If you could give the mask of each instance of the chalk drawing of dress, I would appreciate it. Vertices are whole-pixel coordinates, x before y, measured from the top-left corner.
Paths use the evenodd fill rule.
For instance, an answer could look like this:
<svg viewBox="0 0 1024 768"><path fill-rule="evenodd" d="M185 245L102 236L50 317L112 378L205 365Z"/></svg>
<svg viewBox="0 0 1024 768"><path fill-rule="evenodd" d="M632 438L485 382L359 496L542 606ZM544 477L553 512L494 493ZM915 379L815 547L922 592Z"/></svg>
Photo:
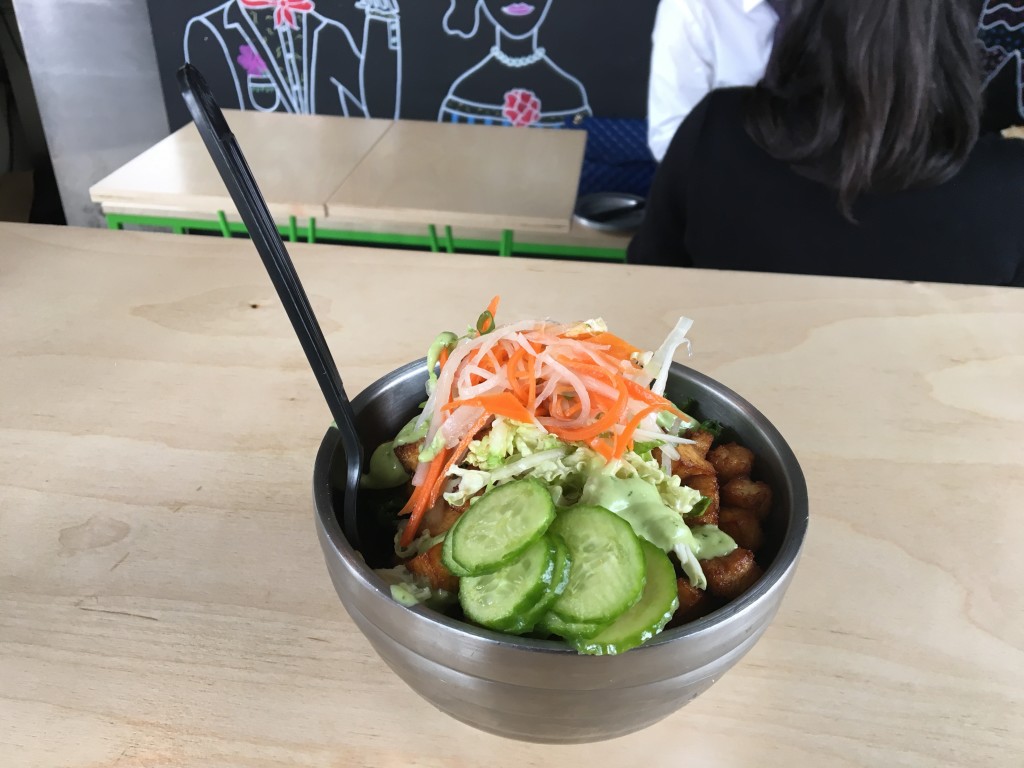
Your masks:
<svg viewBox="0 0 1024 768"><path fill-rule="evenodd" d="M985 83L986 87L1007 66L1016 67L1017 101L1017 110L1024 121L1024 0L987 0L979 22L978 33L984 55Z"/></svg>
<svg viewBox="0 0 1024 768"><path fill-rule="evenodd" d="M454 81L441 105L438 121L526 126L560 127L592 115L585 88L579 80L557 66L538 43L539 31L554 0L535 0L528 2L509 0L450 0L451 5L444 19L444 28L448 34L468 39L479 33L482 20L495 28L495 44L484 58Z"/></svg>
<svg viewBox="0 0 1024 768"><path fill-rule="evenodd" d="M188 21L183 42L185 59L199 68L213 85L226 82L233 84L233 93L216 93L224 107L250 110L397 118L400 106L401 80L401 45L398 0L359 0L346 9L350 17L343 21L320 14L312 0L229 0ZM367 86L364 73L373 71L373 88Z"/></svg>

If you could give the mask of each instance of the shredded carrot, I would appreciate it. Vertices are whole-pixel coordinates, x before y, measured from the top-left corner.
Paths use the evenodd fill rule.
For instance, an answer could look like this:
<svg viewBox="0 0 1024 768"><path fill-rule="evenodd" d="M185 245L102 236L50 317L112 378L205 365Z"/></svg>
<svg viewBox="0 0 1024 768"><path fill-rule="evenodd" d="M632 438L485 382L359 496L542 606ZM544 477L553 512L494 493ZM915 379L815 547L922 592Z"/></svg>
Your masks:
<svg viewBox="0 0 1024 768"><path fill-rule="evenodd" d="M683 420L692 421L692 418L680 410L676 405L666 398L656 394L649 389L642 386L626 378L622 379L631 397L647 404L654 405L660 405L662 410L668 411L674 414Z"/></svg>
<svg viewBox="0 0 1024 768"><path fill-rule="evenodd" d="M527 383L527 397L525 405L529 412L534 412L536 409L536 358L531 355L526 359L526 370L525 375Z"/></svg>
<svg viewBox="0 0 1024 768"><path fill-rule="evenodd" d="M618 421L623 411L628 403L629 395L621 380L617 380L616 385L620 393L618 400L613 408L609 409L588 426L577 429L569 429L553 427L548 427L550 431L567 441L586 441L610 430Z"/></svg>
<svg viewBox="0 0 1024 768"><path fill-rule="evenodd" d="M601 332L585 338L584 340L591 344L610 347L606 352L621 360L629 360L631 355L640 353L642 351L615 335L607 332Z"/></svg>
<svg viewBox="0 0 1024 768"><path fill-rule="evenodd" d="M430 463L427 474L422 485L416 486L407 503L399 514L405 514L409 509L410 519L403 532L400 542L402 546L406 547L410 545L415 538L424 514L430 508L429 499L431 490L446 461L446 451L441 450Z"/></svg>
<svg viewBox="0 0 1024 768"><path fill-rule="evenodd" d="M440 352L438 360L439 360L439 366L443 369L449 357L449 351L447 347L443 347Z"/></svg>
<svg viewBox="0 0 1024 768"><path fill-rule="evenodd" d="M533 417L519 401L515 396L508 392L503 392L498 394L484 395L477 397L452 401L443 406L442 411L450 411L461 406L475 406L483 408L488 414L500 416L523 423L533 423Z"/></svg>
<svg viewBox="0 0 1024 768"><path fill-rule="evenodd" d="M496 326L496 314L500 300L500 296L494 296L486 309L481 315L477 325L477 331L482 335L491 332Z"/></svg>
<svg viewBox="0 0 1024 768"><path fill-rule="evenodd" d="M451 468L462 461L473 437L491 417L502 417L516 422L538 424L562 440L586 444L609 461L619 459L634 446L634 436L642 421L652 414L664 410L686 420L690 418L666 398L651 391L643 382L647 380L638 361L639 349L608 331L592 332L545 323L519 329L498 329L494 323L501 297L495 296L478 319L475 339L470 332L471 351L461 357L458 370L451 371L451 384L434 406L439 420L435 431L452 412L465 406L482 409L483 414L471 424L468 419L460 419L457 433L449 437L459 442L455 450L445 451L424 469L426 482L416 488L404 511L412 516L405 535L413 538L420 518L440 498ZM451 350L443 349L439 358L442 368L451 361ZM466 386L485 388L486 394L466 395Z"/></svg>
<svg viewBox="0 0 1024 768"><path fill-rule="evenodd" d="M632 437L642 420L652 413L662 410L664 410L662 406L655 404L646 407L639 411L627 424L622 432L617 435L613 455L616 458L621 458L624 453L630 448L633 442Z"/></svg>
<svg viewBox="0 0 1024 768"><path fill-rule="evenodd" d="M508 376L512 392L521 403L526 407L528 411L532 411L529 399L530 387L532 383L535 388L535 380L533 380L533 367L528 363L526 350L519 346L509 358L507 366ZM530 361L534 360L531 356Z"/></svg>
<svg viewBox="0 0 1024 768"><path fill-rule="evenodd" d="M576 397L573 389L568 389L556 392L551 404L551 415L556 418L567 421L574 420L579 417L582 411L582 405Z"/></svg>
<svg viewBox="0 0 1024 768"><path fill-rule="evenodd" d="M487 425L488 421L492 418L490 414L484 413L472 426L449 455L431 491L426 506L427 510L432 508L440 498L448 475L451 469L462 461L467 453L470 444L478 433Z"/></svg>
<svg viewBox="0 0 1024 768"><path fill-rule="evenodd" d="M607 461L611 461L614 455L613 448L605 441L598 439L590 441L589 445L592 449L603 457Z"/></svg>

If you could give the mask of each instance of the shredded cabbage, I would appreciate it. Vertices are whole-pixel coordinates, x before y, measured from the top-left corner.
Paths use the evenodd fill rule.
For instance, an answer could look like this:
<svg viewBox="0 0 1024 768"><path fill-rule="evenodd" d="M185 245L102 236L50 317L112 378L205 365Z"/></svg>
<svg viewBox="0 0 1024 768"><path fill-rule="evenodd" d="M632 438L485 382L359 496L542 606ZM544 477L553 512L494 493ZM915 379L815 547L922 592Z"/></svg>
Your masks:
<svg viewBox="0 0 1024 768"><path fill-rule="evenodd" d="M554 490L564 480L568 477L572 470L562 463L570 449L564 443L562 447L525 456L514 456L503 465L493 470L482 470L453 467L449 475L459 478L453 491L444 494L444 499L453 506L461 506L470 502L481 491L522 477L534 477L548 485L557 504L561 492Z"/></svg>
<svg viewBox="0 0 1024 768"><path fill-rule="evenodd" d="M457 596L445 590L436 590L432 588L427 580L409 571L404 565L388 569L378 569L374 572L390 586L391 596L398 602L409 607L419 604L424 604L439 610L455 602Z"/></svg>
<svg viewBox="0 0 1024 768"><path fill-rule="evenodd" d="M534 425L510 421L503 417L496 417L488 433L482 439L471 442L468 449L468 462L477 468L491 470L496 469L506 463L507 458L513 455L526 456L536 453L562 447L564 444L555 436L542 430Z"/></svg>
<svg viewBox="0 0 1024 768"><path fill-rule="evenodd" d="M441 534L433 537L428 529L424 529L408 547L401 547L400 540L407 521L403 521L399 526L394 538L394 546L396 554L402 559L408 559L426 552L437 544L444 542L445 534Z"/></svg>
<svg viewBox="0 0 1024 768"><path fill-rule="evenodd" d="M571 338L579 336L585 336L593 334L604 333L608 331L607 323L601 318L592 318L578 323L566 329L562 334Z"/></svg>

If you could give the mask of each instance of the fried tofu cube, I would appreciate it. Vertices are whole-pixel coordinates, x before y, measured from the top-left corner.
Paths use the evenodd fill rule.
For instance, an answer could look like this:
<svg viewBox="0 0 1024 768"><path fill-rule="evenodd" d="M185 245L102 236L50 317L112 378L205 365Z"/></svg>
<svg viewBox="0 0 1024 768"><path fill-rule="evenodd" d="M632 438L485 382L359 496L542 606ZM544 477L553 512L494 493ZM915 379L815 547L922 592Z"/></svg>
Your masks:
<svg viewBox="0 0 1024 768"><path fill-rule="evenodd" d="M675 446L680 458L672 463L672 473L684 479L696 475L714 475L714 466L705 459L697 444L681 444Z"/></svg>
<svg viewBox="0 0 1024 768"><path fill-rule="evenodd" d="M420 526L420 531L427 530L434 536L440 535L447 532L459 518L464 510L455 508L442 500L426 512Z"/></svg>
<svg viewBox="0 0 1024 768"><path fill-rule="evenodd" d="M721 488L721 501L722 505L740 508L754 511L759 519L764 519L770 511L772 499L772 490L765 482L751 480L749 477L739 477L726 482Z"/></svg>
<svg viewBox="0 0 1024 768"><path fill-rule="evenodd" d="M709 452L707 458L713 466L721 482L725 483L735 478L743 476L749 476L753 468L754 454L748 449L735 443L729 443L717 446Z"/></svg>
<svg viewBox="0 0 1024 768"><path fill-rule="evenodd" d="M697 452L702 458L706 458L714 440L714 434L700 429L690 430L686 435L687 438L695 441L694 447Z"/></svg>
<svg viewBox="0 0 1024 768"><path fill-rule="evenodd" d="M728 600L736 598L752 586L762 576L762 571L755 561L753 552L743 548L737 548L727 555L700 562L708 584L708 591L715 596Z"/></svg>
<svg viewBox="0 0 1024 768"><path fill-rule="evenodd" d="M717 602L707 592L693 587L685 576L676 580L679 606L672 619L669 626L677 626L697 619L713 610Z"/></svg>
<svg viewBox="0 0 1024 768"><path fill-rule="evenodd" d="M764 535L761 523L757 515L754 511L734 507L722 506L719 511L718 524L719 528L734 540L739 547L750 550L756 554L762 547Z"/></svg>
<svg viewBox="0 0 1024 768"><path fill-rule="evenodd" d="M683 484L699 492L702 496L710 498L710 503L704 512L697 516L686 516L685 520L690 527L701 525L716 525L719 517L720 496L717 478L713 475L695 475L682 480Z"/></svg>
<svg viewBox="0 0 1024 768"><path fill-rule="evenodd" d="M398 460L405 470L411 474L415 472L419 463L418 455L423 445L423 439L417 442L394 447L394 452Z"/></svg>
<svg viewBox="0 0 1024 768"><path fill-rule="evenodd" d="M451 592L457 592L459 587L459 579L449 571L442 561L441 556L443 544L439 543L427 551L410 559L406 564L409 571L426 579L434 590L442 589Z"/></svg>

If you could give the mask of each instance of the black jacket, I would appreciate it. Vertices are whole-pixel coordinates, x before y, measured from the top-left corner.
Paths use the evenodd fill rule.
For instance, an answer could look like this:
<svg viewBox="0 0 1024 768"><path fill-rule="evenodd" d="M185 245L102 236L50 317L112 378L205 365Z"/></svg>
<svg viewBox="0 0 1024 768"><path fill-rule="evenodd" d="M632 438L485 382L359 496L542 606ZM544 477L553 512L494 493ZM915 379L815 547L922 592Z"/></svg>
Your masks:
<svg viewBox="0 0 1024 768"><path fill-rule="evenodd" d="M717 90L704 99L681 125L655 177L643 225L627 249L630 263L998 285L1024 285L1024 142L987 136L980 139L963 169L952 179L938 186L863 197L854 206L855 224L838 211L836 191L797 173L756 145L744 129L744 99L749 88Z"/></svg>

